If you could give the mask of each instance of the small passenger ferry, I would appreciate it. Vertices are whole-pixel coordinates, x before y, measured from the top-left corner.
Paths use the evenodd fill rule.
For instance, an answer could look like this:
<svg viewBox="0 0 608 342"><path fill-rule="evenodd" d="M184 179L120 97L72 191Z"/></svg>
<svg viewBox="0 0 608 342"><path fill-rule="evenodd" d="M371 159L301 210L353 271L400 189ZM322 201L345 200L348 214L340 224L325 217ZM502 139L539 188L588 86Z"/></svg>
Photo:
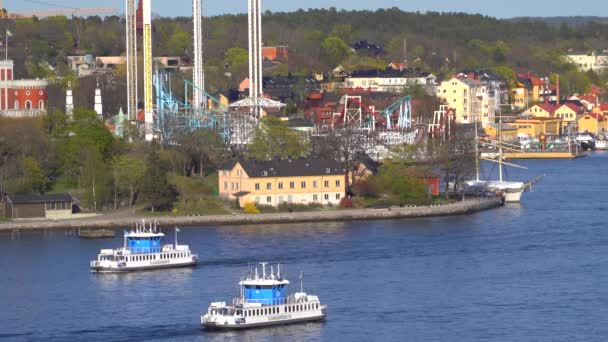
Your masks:
<svg viewBox="0 0 608 342"><path fill-rule="evenodd" d="M124 233L124 244L122 248L114 249L102 249L99 254L96 260L91 261L90 266L92 272L123 272L154 269L192 266L196 264L198 260L197 254L193 254L188 245L179 245L177 242L177 234L180 230L175 227L175 243L162 246L162 239L165 235L158 228L156 223L142 221L142 223L135 226L134 230Z"/></svg>
<svg viewBox="0 0 608 342"><path fill-rule="evenodd" d="M260 278L257 267L254 274L248 276L239 282L241 290L240 297L233 299L232 305L227 305L226 302L212 302L209 307L207 313L201 316L201 324L206 329L213 330L217 329L222 330L240 329L325 320L326 316L326 305L322 305L318 297L304 293L302 286L302 275L300 275L300 291L292 295L286 295L286 287L291 283L286 279L282 278L279 264L277 264L277 272L275 276L272 265L268 275L266 271L267 263L261 263L262 273Z"/></svg>

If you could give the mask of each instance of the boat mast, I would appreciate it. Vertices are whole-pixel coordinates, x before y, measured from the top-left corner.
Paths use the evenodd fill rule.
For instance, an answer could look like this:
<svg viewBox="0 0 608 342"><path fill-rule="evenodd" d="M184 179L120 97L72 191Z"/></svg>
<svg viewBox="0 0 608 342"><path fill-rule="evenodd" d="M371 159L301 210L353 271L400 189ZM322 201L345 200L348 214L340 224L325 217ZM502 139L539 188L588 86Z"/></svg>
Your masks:
<svg viewBox="0 0 608 342"><path fill-rule="evenodd" d="M502 133L501 128L502 130L502 117L501 112L499 106L499 120L498 135L499 155L499 181L503 183L503 156L502 139L501 135Z"/></svg>
<svg viewBox="0 0 608 342"><path fill-rule="evenodd" d="M475 148L476 174L476 180L479 181L480 172L479 157L479 147L478 128L478 120L476 120L475 123Z"/></svg>
<svg viewBox="0 0 608 342"><path fill-rule="evenodd" d="M303 290L303 272L300 272L300 276L299 277L301 288L300 287L300 291L301 293L305 292Z"/></svg>

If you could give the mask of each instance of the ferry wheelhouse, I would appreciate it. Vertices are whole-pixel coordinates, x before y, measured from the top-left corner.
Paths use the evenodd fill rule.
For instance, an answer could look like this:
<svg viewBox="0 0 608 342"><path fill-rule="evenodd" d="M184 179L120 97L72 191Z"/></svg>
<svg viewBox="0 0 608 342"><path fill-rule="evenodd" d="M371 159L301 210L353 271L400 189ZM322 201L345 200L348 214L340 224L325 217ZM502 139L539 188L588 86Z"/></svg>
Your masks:
<svg viewBox="0 0 608 342"><path fill-rule="evenodd" d="M282 277L278 263L276 276L271 265L270 275L266 273L267 263L262 263L262 274L260 278L257 267L254 274L246 277L239 282L241 290L240 297L234 298L231 305L224 302L212 302L209 307L207 313L201 316L201 323L204 328L212 330L219 329L229 330L317 321L323 321L326 317L326 305L322 305L318 297L304 292L302 286L302 275L300 275L300 291L288 296L286 290L290 282Z"/></svg>
<svg viewBox="0 0 608 342"><path fill-rule="evenodd" d="M124 233L124 244L122 248L114 249L102 249L99 254L96 260L91 261L90 266L92 272L123 272L154 269L194 266L198 260L197 254L193 254L188 245L179 245L177 242L177 234L180 230L175 227L175 243L162 246L162 239L166 236L158 228L156 223L142 221L142 224L137 224L134 230Z"/></svg>

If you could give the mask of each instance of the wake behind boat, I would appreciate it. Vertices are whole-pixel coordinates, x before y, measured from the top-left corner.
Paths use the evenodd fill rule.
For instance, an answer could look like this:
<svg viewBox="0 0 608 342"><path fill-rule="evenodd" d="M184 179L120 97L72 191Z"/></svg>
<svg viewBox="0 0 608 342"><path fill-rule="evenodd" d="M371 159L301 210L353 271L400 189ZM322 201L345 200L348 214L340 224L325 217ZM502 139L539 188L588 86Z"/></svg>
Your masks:
<svg viewBox="0 0 608 342"><path fill-rule="evenodd" d="M277 274L275 275L272 266L269 276L266 272L266 263L262 263L262 277L258 276L257 267L254 275L250 275L239 282L241 292L240 297L233 299L233 303L229 305L224 302L212 302L209 307L207 313L200 317L203 328L211 330L218 329L225 330L250 328L307 322L324 320L326 316L326 305L322 305L318 297L304 293L301 282L300 292L288 296L285 289L290 283L287 279L281 278L280 265L277 265ZM302 274L299 278L302 282Z"/></svg>
<svg viewBox="0 0 608 342"><path fill-rule="evenodd" d="M124 244L122 248L114 249L102 249L99 254L96 260L91 261L90 266L92 272L123 272L164 268L168 268L192 266L196 264L198 260L197 254L193 254L188 245L179 245L177 242L177 234L180 230L175 228L175 244L162 246L162 239L165 235L158 228L156 222L147 224L143 220L141 224L137 224L134 230L124 233Z"/></svg>

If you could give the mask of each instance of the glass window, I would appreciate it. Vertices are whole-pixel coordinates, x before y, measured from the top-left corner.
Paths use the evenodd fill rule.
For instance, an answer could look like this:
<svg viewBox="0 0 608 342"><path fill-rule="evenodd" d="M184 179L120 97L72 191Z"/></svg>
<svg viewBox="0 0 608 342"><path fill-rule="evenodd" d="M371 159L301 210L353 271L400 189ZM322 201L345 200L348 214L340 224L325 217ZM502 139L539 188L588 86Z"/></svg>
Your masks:
<svg viewBox="0 0 608 342"><path fill-rule="evenodd" d="M317 181L313 181L313 188L317 188L318 186L318 182Z"/></svg>
<svg viewBox="0 0 608 342"><path fill-rule="evenodd" d="M255 190L260 190L260 183L256 183L255 186Z"/></svg>
<svg viewBox="0 0 608 342"><path fill-rule="evenodd" d="M225 181L224 184L224 190L227 190L228 186L228 182Z"/></svg>
<svg viewBox="0 0 608 342"><path fill-rule="evenodd" d="M341 184L340 180L336 180L335 182L335 186L338 187L340 187L340 182Z"/></svg>
<svg viewBox="0 0 608 342"><path fill-rule="evenodd" d="M283 203L283 196L279 196L278 198L278 202L281 203Z"/></svg>
<svg viewBox="0 0 608 342"><path fill-rule="evenodd" d="M271 196L267 196L267 200L266 198L267 202L267 203L271 203L272 201L272 197Z"/></svg>
<svg viewBox="0 0 608 342"><path fill-rule="evenodd" d="M272 188L272 183L267 183L266 185L266 189L269 190L273 189Z"/></svg>
<svg viewBox="0 0 608 342"><path fill-rule="evenodd" d="M290 195L288 195L288 202L291 203L292 201L292 196Z"/></svg>
<svg viewBox="0 0 608 342"><path fill-rule="evenodd" d="M329 194L325 194L324 197L325 200L329 200Z"/></svg>
<svg viewBox="0 0 608 342"><path fill-rule="evenodd" d="M301 183L301 188L304 189L306 188L306 183L307 182L303 181Z"/></svg>
<svg viewBox="0 0 608 342"><path fill-rule="evenodd" d="M317 194L313 195L313 201L317 201L318 200L318 196L316 195Z"/></svg>
<svg viewBox="0 0 608 342"><path fill-rule="evenodd" d="M295 189L295 182L290 182L290 189Z"/></svg>
<svg viewBox="0 0 608 342"><path fill-rule="evenodd" d="M324 187L327 188L329 187L329 181L325 180L327 181L324 181Z"/></svg>
<svg viewBox="0 0 608 342"><path fill-rule="evenodd" d="M336 194L336 200L340 200L341 196L340 194Z"/></svg>
<svg viewBox="0 0 608 342"><path fill-rule="evenodd" d="M278 185L278 189L283 189L283 182L279 182Z"/></svg>

